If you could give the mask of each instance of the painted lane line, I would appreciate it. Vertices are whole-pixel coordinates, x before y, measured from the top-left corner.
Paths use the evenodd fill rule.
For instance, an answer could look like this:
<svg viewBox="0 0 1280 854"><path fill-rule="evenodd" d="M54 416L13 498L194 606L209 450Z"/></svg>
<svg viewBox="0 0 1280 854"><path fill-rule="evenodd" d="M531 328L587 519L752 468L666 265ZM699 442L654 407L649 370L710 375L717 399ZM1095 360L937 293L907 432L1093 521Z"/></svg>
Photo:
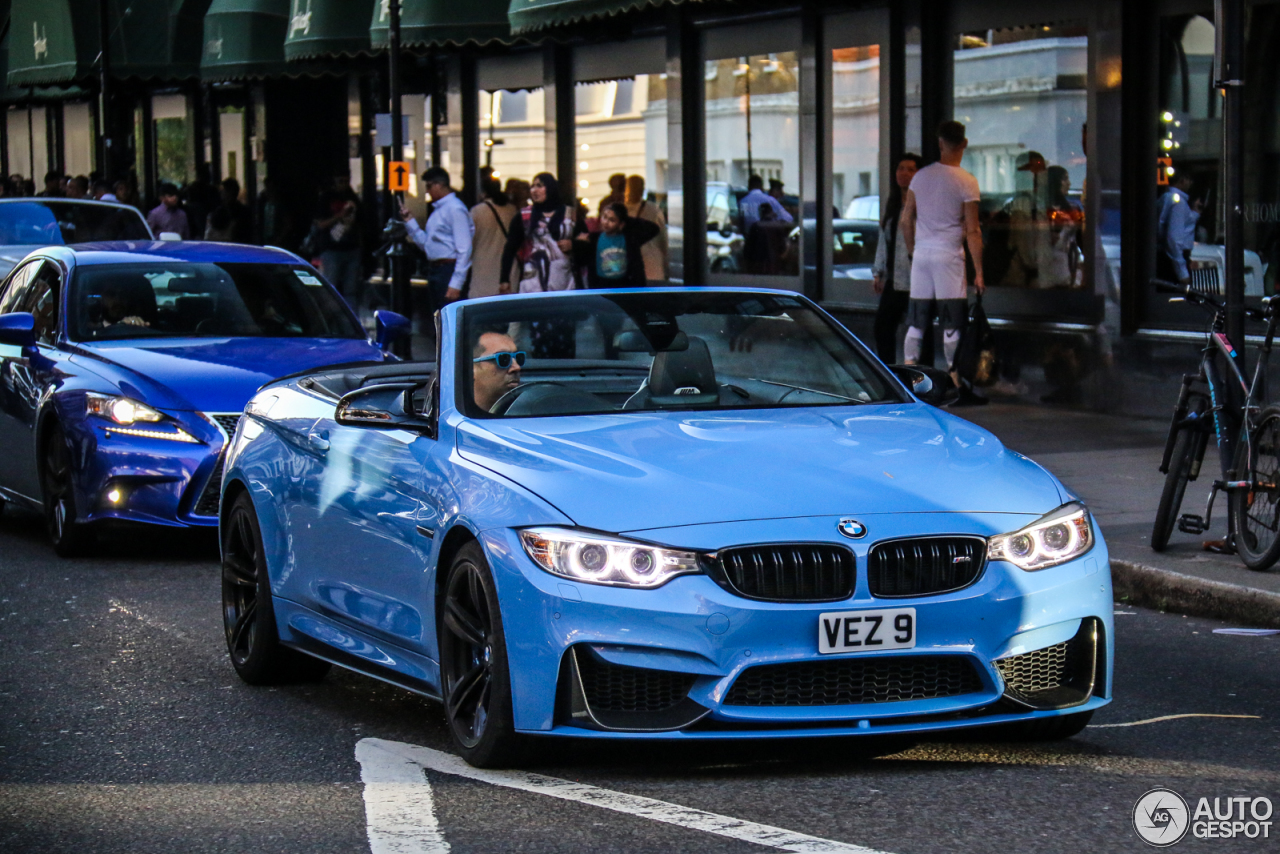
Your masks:
<svg viewBox="0 0 1280 854"><path fill-rule="evenodd" d="M1187 718L1216 718L1239 719L1260 719L1260 716L1249 715L1207 714L1187 713L1163 716L1131 722L1091 725L1087 728L1106 728L1129 727Z"/></svg>
<svg viewBox="0 0 1280 854"><path fill-rule="evenodd" d="M443 854L451 849L441 833L435 814L432 791L421 764L398 749L396 743L372 739L363 739L356 744L355 756L361 767L368 837L371 854Z"/></svg>
<svg viewBox="0 0 1280 854"><path fill-rule="evenodd" d="M521 771L498 771L473 768L454 755L415 745L378 739L362 739L358 746L366 745L432 771L466 778L494 785L571 801L785 851L803 854L887 854L871 848L816 837L640 796L631 795L594 786Z"/></svg>

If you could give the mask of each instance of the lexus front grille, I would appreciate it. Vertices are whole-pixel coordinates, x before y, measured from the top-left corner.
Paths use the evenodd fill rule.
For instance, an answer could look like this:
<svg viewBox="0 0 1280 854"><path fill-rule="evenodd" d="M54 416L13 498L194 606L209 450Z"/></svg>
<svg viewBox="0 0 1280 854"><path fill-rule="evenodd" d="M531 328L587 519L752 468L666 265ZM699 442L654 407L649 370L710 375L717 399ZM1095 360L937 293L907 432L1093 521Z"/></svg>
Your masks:
<svg viewBox="0 0 1280 854"><path fill-rule="evenodd" d="M935 537L906 538L875 543L868 556L868 582L871 595L882 598L894 598L930 595L959 590L972 584L981 576L986 564L987 543L984 538L969 536L941 536Z"/></svg>
<svg viewBox="0 0 1280 854"><path fill-rule="evenodd" d="M728 548L719 551L711 561L711 574L720 584L736 594L755 600L814 602L843 600L853 596L856 577L856 561L852 552L841 546L818 543L788 543Z"/></svg>
<svg viewBox="0 0 1280 854"><path fill-rule="evenodd" d="M967 657L956 655L905 655L795 662L754 666L743 671L728 692L724 704L734 706L819 706L884 703L958 696L982 691L982 684L972 663Z"/></svg>
<svg viewBox="0 0 1280 854"><path fill-rule="evenodd" d="M212 471L203 489L192 510L192 516L213 517L218 516L221 489L223 478L226 454L242 415L238 414L210 414L210 418L215 421L224 433L224 442Z"/></svg>

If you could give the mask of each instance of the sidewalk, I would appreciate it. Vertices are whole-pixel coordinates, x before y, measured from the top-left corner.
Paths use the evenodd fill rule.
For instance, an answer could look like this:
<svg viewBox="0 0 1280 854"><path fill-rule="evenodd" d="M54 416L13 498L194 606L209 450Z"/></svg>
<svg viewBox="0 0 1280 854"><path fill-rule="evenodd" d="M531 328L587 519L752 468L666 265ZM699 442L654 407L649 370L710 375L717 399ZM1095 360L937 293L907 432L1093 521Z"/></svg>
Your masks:
<svg viewBox="0 0 1280 854"><path fill-rule="evenodd" d="M1226 499L1220 495L1214 505L1212 529L1204 535L1192 536L1175 531L1164 553L1153 552L1148 542L1164 479L1158 468L1167 430L1167 421L1121 417L1036 405L993 401L989 406L957 408L952 412L994 432L1007 446L1041 463L1087 502L1105 536L1110 553L1117 599L1179 612L1238 621L1240 625L1280 628L1280 565L1265 573L1248 570L1237 557L1207 553L1201 547L1202 541L1226 536ZM1216 460L1207 455L1201 477L1188 485L1182 512L1203 513Z"/></svg>

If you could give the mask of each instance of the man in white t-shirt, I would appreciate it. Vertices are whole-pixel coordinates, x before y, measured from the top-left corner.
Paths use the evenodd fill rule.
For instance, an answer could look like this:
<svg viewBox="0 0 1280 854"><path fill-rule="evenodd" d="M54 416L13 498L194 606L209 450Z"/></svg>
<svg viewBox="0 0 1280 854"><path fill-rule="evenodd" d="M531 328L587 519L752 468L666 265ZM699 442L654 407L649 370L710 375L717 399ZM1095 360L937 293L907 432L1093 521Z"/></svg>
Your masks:
<svg viewBox="0 0 1280 854"><path fill-rule="evenodd" d="M924 329L928 327L931 302L936 300L944 335L944 351L949 367L953 368L961 331L967 319L967 289L964 247L967 242L975 270L975 287L980 295L985 289L982 261L982 237L978 218L979 186L977 180L960 166L967 143L964 124L948 120L939 126L940 161L918 171L910 183L902 211L902 233L911 262L911 281L908 329L904 343L904 358L907 364L915 364L919 359Z"/></svg>

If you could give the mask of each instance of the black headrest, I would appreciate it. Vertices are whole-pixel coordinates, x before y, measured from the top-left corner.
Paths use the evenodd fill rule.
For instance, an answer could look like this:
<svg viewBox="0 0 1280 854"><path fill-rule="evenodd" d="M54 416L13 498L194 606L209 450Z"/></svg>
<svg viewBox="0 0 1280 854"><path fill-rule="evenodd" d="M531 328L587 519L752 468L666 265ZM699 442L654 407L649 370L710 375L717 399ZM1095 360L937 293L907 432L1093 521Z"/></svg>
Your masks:
<svg viewBox="0 0 1280 854"><path fill-rule="evenodd" d="M112 277L105 289L110 288L121 294L128 305L130 314L136 314L149 322L154 322L158 314L157 300L151 283L143 274L125 274Z"/></svg>
<svg viewBox="0 0 1280 854"><path fill-rule="evenodd" d="M687 349L676 351L661 351L655 355L649 375L648 392L653 402L703 404L719 400L719 392L712 360L706 342L701 338L689 336Z"/></svg>

